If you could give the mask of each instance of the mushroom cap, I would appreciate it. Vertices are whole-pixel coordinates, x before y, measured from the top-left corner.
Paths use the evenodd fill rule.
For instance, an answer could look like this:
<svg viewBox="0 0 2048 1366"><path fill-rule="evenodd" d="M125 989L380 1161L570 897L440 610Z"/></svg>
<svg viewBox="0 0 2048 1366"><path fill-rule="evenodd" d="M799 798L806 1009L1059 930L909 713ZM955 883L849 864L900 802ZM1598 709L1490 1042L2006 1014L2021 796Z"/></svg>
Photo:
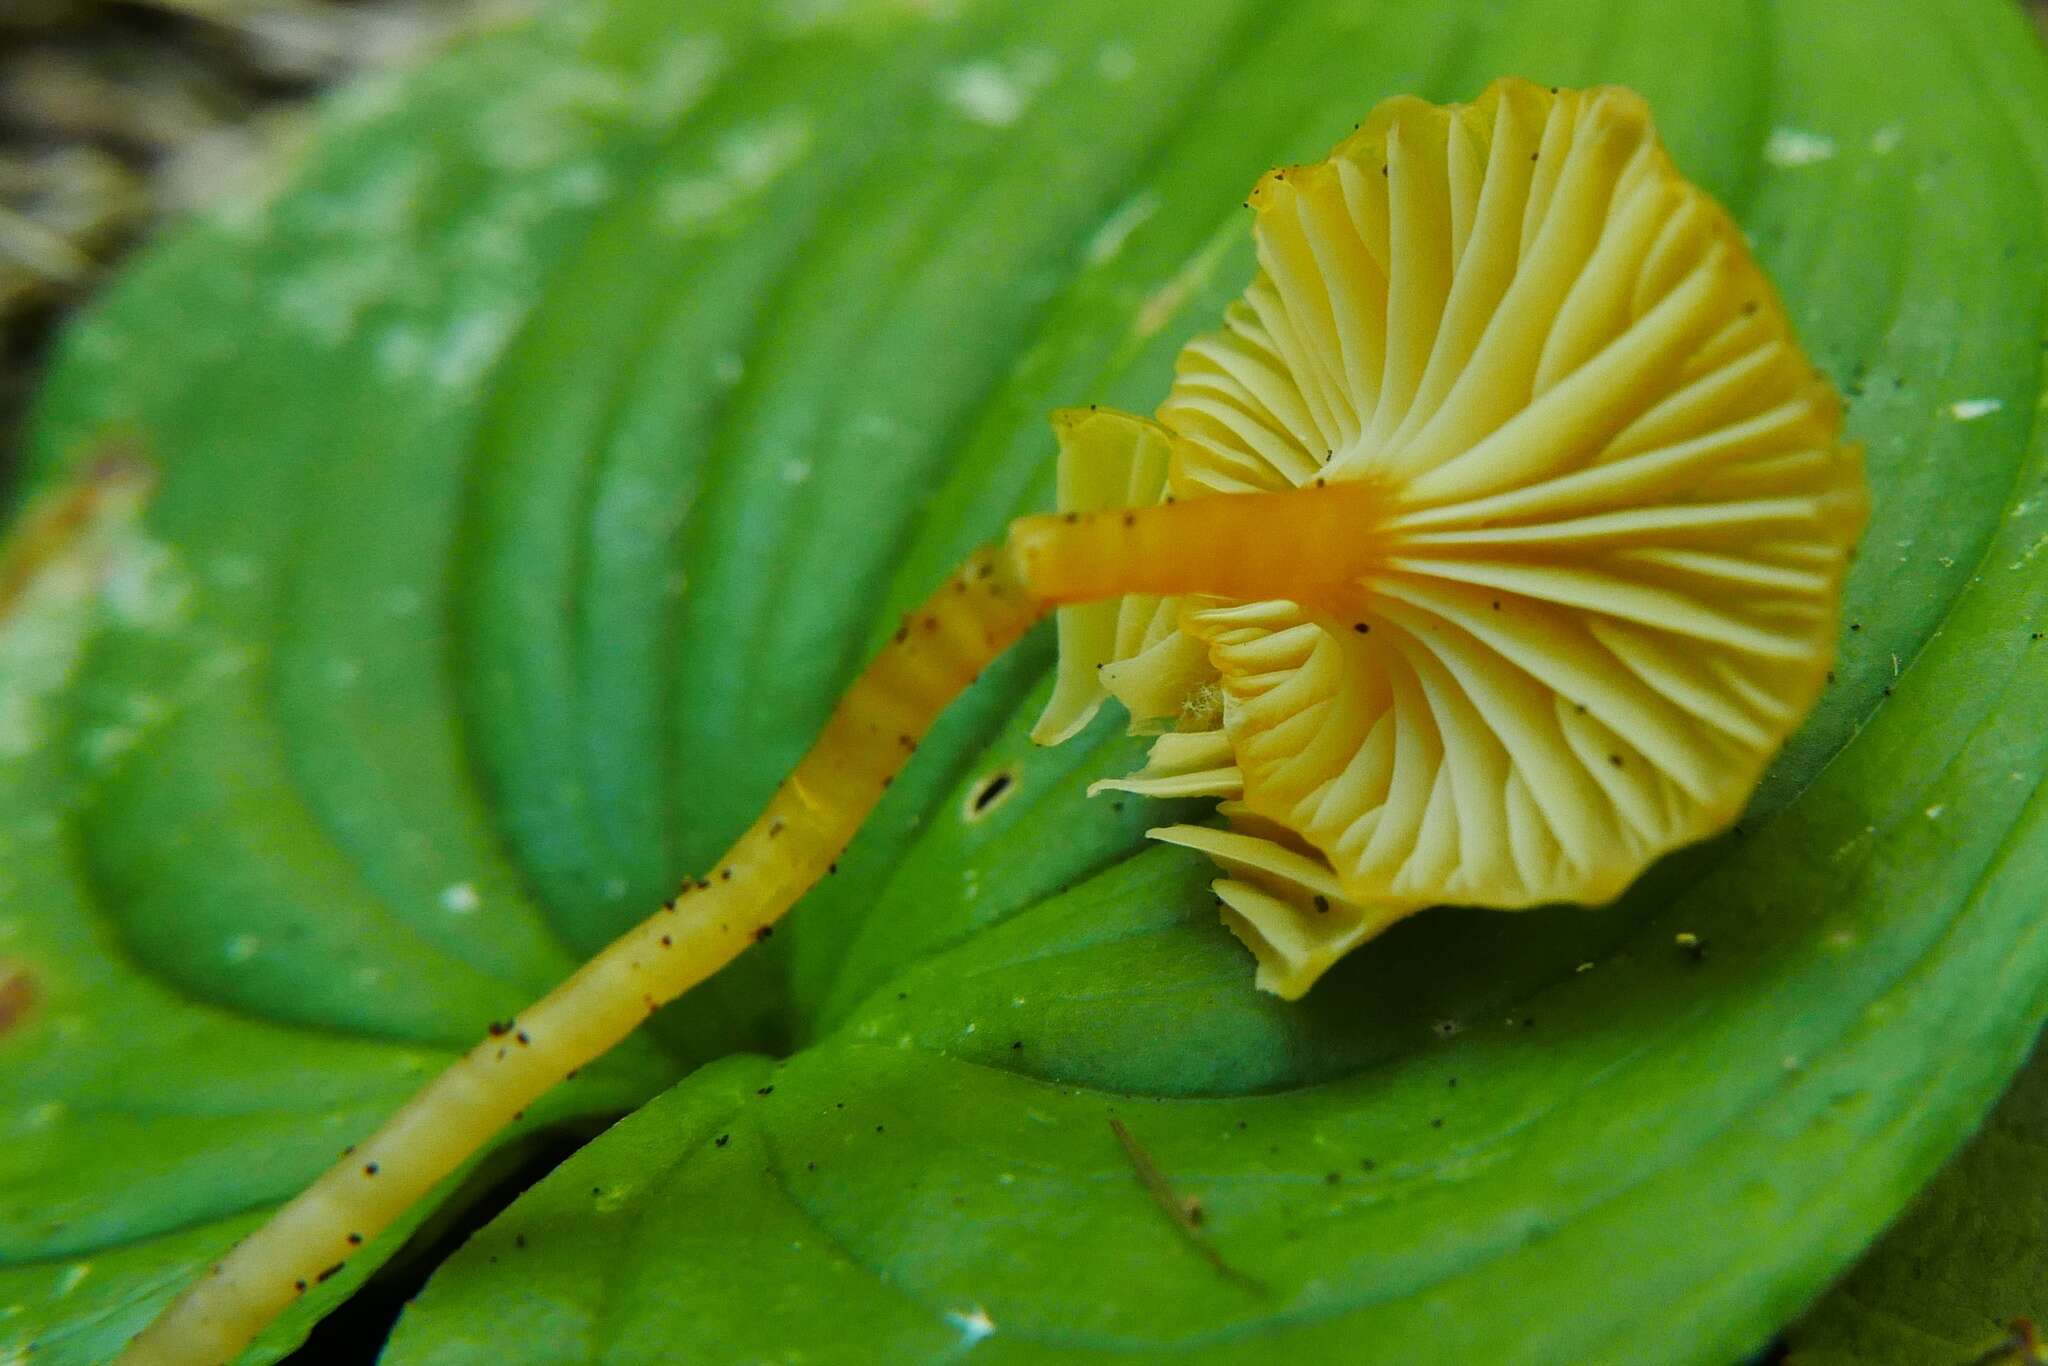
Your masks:
<svg viewBox="0 0 2048 1366"><path fill-rule="evenodd" d="M1832 662L1842 580L1867 507L1858 448L1842 442L1839 398L1799 348L1783 308L1727 214L1672 167L1639 96L1614 87L1562 92L1507 78L1466 106L1388 99L1322 162L1270 171L1251 194L1259 272L1220 330L1187 344L1157 422L1105 410L1056 414L1061 510L1094 510L1338 480L1370 480L1385 492L1385 514L1359 532L1386 548L1344 602L1133 598L1061 609L1059 678L1037 737L1063 739L1115 695L1141 730L1164 731L1144 771L1103 785L1151 795L1218 795L1228 829L1180 825L1150 832L1215 858L1226 919L1258 956L1260 986L1297 997L1341 954L1407 913L1442 901L1500 908L1611 900L1653 859L1735 820L1766 765L1815 700Z"/></svg>

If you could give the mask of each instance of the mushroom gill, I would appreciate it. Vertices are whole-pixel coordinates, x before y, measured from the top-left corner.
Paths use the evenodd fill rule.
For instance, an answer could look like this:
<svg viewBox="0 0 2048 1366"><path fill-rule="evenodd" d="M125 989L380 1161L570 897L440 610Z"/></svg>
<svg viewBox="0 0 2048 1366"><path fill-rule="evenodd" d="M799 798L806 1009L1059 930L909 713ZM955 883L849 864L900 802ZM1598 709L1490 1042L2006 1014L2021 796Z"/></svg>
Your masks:
<svg viewBox="0 0 2048 1366"><path fill-rule="evenodd" d="M1376 486L1376 513L1356 528L1368 562L1340 591L1273 600L1135 597L1060 608L1058 685L1034 736L1056 743L1114 695L1140 730L1162 731L1142 772L1097 785L1151 795L1217 795L1228 829L1176 824L1150 833L1215 859L1226 920L1257 956L1259 986L1295 998L1346 951L1408 913L1443 901L1501 908L1612 899L1655 857L1732 822L1769 760L1813 703L1832 660L1841 580L1866 511L1859 450L1842 442L1839 399L1800 350L1781 304L1726 213L1672 167L1638 95L1614 87L1565 92L1502 79L1467 106L1390 99L1322 162L1270 171L1252 193L1258 274L1219 330L1187 344L1157 422L1104 410L1058 414L1060 508L1084 512L1346 482Z"/></svg>

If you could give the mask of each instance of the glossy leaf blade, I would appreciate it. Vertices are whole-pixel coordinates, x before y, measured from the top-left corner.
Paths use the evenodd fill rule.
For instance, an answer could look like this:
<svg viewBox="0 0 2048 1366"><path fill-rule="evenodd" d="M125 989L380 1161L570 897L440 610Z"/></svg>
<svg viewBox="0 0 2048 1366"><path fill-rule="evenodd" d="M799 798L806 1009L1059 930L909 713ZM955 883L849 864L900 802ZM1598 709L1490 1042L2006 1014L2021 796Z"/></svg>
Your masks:
<svg viewBox="0 0 2048 1366"><path fill-rule="evenodd" d="M1239 199L1267 165L1316 155L1385 93L1466 99L1495 74L1642 88L1680 164L1736 213L1866 442L1874 498L1837 679L1732 838L1669 859L1610 910L1429 914L1399 928L1292 1007L1255 994L1191 854L1141 849L1143 828L1200 812L1083 791L1138 761L1112 718L1057 752L1027 744L1050 657L1038 638L977 685L788 931L529 1122L590 1122L679 1084L542 1183L438 1273L393 1340L394 1362L828 1356L851 1341L880 1359L1065 1359L1105 1353L1398 1362L1499 1352L1532 1361L1726 1361L1766 1339L1853 1257L1981 1117L2043 1018L2041 708L2048 693L2039 413L2048 74L2019 17L1999 5L1744 8L1200 3L1150 8L862 3L673 7L581 3L348 99L279 197L164 242L74 335L39 409L41 488L60 489L116 440L139 445L161 482L140 522L113 526L6 624L0 690L0 980L34 983L0 1040L0 1348L91 1361L433 1066L714 855L800 751L852 667L963 550L1051 497L1051 406L1156 404L1180 341L1210 325L1252 270ZM1203 1219L1224 1276L1153 1203L1107 1123L1114 1112ZM357 1270L261 1346L274 1358Z"/></svg>

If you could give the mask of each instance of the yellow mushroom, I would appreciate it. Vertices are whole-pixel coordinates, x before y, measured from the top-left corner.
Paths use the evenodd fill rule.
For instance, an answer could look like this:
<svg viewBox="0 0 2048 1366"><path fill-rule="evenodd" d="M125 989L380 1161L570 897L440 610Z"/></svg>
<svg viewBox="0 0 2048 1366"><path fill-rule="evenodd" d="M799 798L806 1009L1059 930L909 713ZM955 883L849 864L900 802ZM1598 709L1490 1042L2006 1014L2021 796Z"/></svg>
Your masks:
<svg viewBox="0 0 2048 1366"><path fill-rule="evenodd" d="M1372 486L1375 502L1353 533L1366 552L1354 578L1311 595L1134 597L1062 609L1058 687L1036 733L1049 743L1074 732L1106 695L1123 701L1138 727L1170 726L1140 774L1097 785L1148 794L1221 796L1229 830L1179 824L1151 834L1214 857L1228 922L1258 957L1260 986L1297 997L1339 956L1401 916L1441 901L1507 908L1612 899L1653 859L1733 821L1768 761L1816 698L1833 655L1840 582L1866 510L1858 451L1842 443L1837 395L1800 352L1779 301L1724 212L1671 167L1640 98L1625 90L1553 91L1502 80L1466 107L1392 99L1323 163L1272 171L1253 194L1260 273L1219 331L1187 346L1157 423L1103 412L1061 415L1061 506L1086 509L1343 483Z"/></svg>
<svg viewBox="0 0 2048 1366"><path fill-rule="evenodd" d="M1267 988L1297 996L1335 959L1396 919L1439 901L1509 907L1611 898L1654 857L1729 822L1820 687L1831 657L1841 577L1865 511L1858 455L1841 441L1838 400L1798 350L1779 302L1724 213L1671 168L1638 97L1616 88L1567 93L1504 80L1464 107L1389 100L1323 163L1272 171L1253 192L1260 273L1219 332L1189 344L1157 422L1101 410L1059 414L1059 513L1013 524L1007 545L977 551L897 632L844 697L812 749L720 864L513 1021L504 1023L221 1261L130 1345L129 1363L214 1362L232 1357L275 1315L436 1185L543 1092L762 937L836 858L938 713L1036 620L1059 608L1060 674L1037 737L1071 736L1112 695L1157 739L1145 770L1104 784L1142 793L1219 796L1229 827L1167 826L1153 836L1204 851L1226 870L1216 887Z"/></svg>

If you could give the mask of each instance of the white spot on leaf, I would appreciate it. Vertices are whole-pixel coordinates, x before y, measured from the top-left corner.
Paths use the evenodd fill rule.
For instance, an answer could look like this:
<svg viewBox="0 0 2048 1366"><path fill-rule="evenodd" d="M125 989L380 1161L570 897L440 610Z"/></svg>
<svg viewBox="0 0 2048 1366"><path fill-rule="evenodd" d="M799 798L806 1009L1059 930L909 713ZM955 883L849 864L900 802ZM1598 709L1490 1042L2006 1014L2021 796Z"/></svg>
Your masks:
<svg viewBox="0 0 2048 1366"><path fill-rule="evenodd" d="M961 1330L962 1346L970 1347L996 1333L996 1325L983 1306L978 1305L966 1312L950 1311L946 1318Z"/></svg>
<svg viewBox="0 0 2048 1366"><path fill-rule="evenodd" d="M1104 264L1117 256L1132 233L1156 213L1161 203L1159 195L1149 190L1132 197L1105 221L1089 241L1085 250L1085 259L1090 266Z"/></svg>
<svg viewBox="0 0 2048 1366"><path fill-rule="evenodd" d="M856 415L849 424L849 431L854 436L868 442L888 441L899 437L903 431L901 423L888 413L879 411L865 411Z"/></svg>
<svg viewBox="0 0 2048 1366"><path fill-rule="evenodd" d="M1988 397L1959 400L1948 405L1944 410L1948 416L1959 422L1968 422L1992 415L2002 410L2004 405L2002 400Z"/></svg>
<svg viewBox="0 0 2048 1366"><path fill-rule="evenodd" d="M137 535L124 537L110 549L104 587L104 601L115 619L125 625L149 631L168 631L182 624L189 616L193 586L169 547Z"/></svg>
<svg viewBox="0 0 2048 1366"><path fill-rule="evenodd" d="M939 96L970 121L989 127L1008 127L1019 121L1029 108L1033 99L1055 75L1058 65L1050 53L1029 49L1005 61L985 60L968 63L940 74Z"/></svg>
<svg viewBox="0 0 2048 1366"><path fill-rule="evenodd" d="M601 202L611 193L613 182L610 173L600 164L593 162L582 162L561 167L551 178L549 183L556 199L561 203L572 206L585 206Z"/></svg>
<svg viewBox="0 0 2048 1366"><path fill-rule="evenodd" d="M1798 168L1827 161L1836 155L1836 144L1832 138L1805 130L1782 126L1772 130L1766 143L1763 156L1770 165L1783 169Z"/></svg>
<svg viewBox="0 0 2048 1366"><path fill-rule="evenodd" d="M535 174L594 148L607 127L637 113L637 97L642 93L624 72L603 64L552 66L475 122L481 157L496 170ZM642 116L652 123L669 117L657 105L650 105Z"/></svg>
<svg viewBox="0 0 2048 1366"><path fill-rule="evenodd" d="M1098 49L1095 60L1095 67L1098 77L1107 82L1120 84L1136 73L1137 61L1129 43L1121 40L1114 40L1104 44Z"/></svg>
<svg viewBox="0 0 2048 1366"><path fill-rule="evenodd" d="M724 45L712 35L690 35L673 39L656 59L642 83L638 101L642 122L657 126L671 123L703 98L725 64Z"/></svg>
<svg viewBox="0 0 2048 1366"><path fill-rule="evenodd" d="M240 587L253 583L260 577L262 567L259 561L246 555L230 552L217 555L209 563L210 576L215 583L224 587Z"/></svg>
<svg viewBox="0 0 2048 1366"><path fill-rule="evenodd" d="M501 351L517 325L518 315L508 308L475 313L456 318L439 341L433 372L434 378L445 388L453 390L469 389L481 379Z"/></svg>
<svg viewBox="0 0 2048 1366"><path fill-rule="evenodd" d="M814 130L808 117L800 113L788 112L729 132L714 144L712 169L671 180L659 193L658 210L663 221L673 231L694 229L722 215L761 192L797 163L811 144Z"/></svg>
<svg viewBox="0 0 2048 1366"><path fill-rule="evenodd" d="M80 752L85 763L92 768L104 767L132 750L140 737L135 728L124 725L111 725L89 729L80 737Z"/></svg>
<svg viewBox="0 0 2048 1366"><path fill-rule="evenodd" d="M0 760L23 758L33 752L41 743L43 736L38 724L36 699L22 693L10 690L0 693Z"/></svg>

